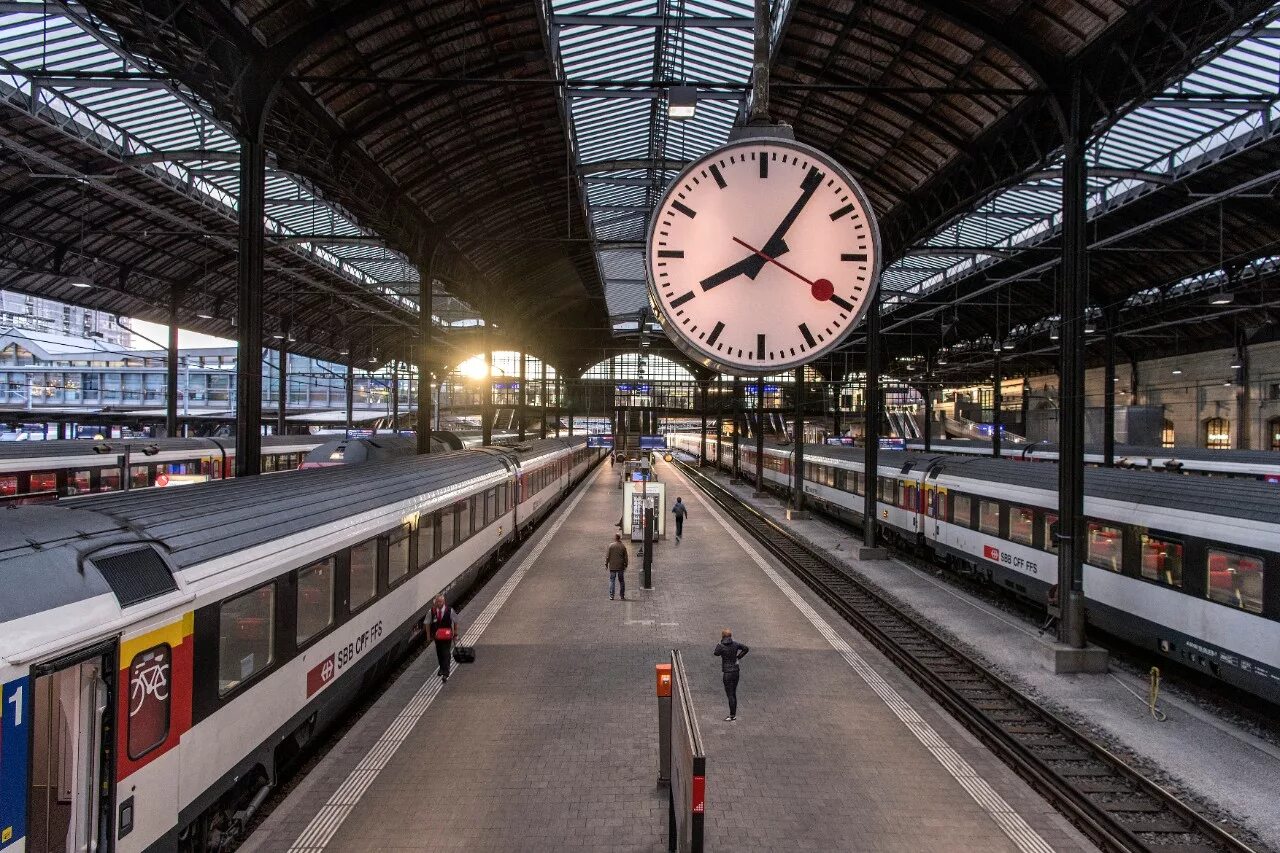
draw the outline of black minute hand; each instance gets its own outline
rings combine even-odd
[[[820,185],[824,175],[815,167],[811,167],[801,183],[801,195],[779,224],[762,249],[763,253],[776,257],[789,250],[784,241],[785,235]],[[745,274],[753,280],[763,268],[765,260],[758,256],[752,256],[752,266]]]

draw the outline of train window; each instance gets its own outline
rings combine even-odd
[[[853,479],[853,490],[855,494],[862,495],[866,495],[864,474],[861,472],[855,472]]]
[[[901,490],[901,498],[900,507],[914,512],[918,506],[917,494],[918,496],[918,487],[916,483],[912,482],[903,482]]]
[[[1088,531],[1087,544],[1087,561],[1090,565],[1116,572],[1121,572],[1123,547],[1123,532],[1121,528],[1104,525],[1098,522],[1089,522],[1087,527]]]
[[[128,755],[131,760],[137,760],[164,743],[169,733],[172,695],[171,648],[168,644],[161,644],[135,654],[129,668],[129,710],[127,739]]]
[[[1208,552],[1208,597],[1213,601],[1255,613],[1262,613],[1263,574],[1264,570],[1262,558],[1210,548]]]
[[[349,612],[354,612],[372,600],[377,595],[377,562],[378,540],[374,538],[351,547],[350,552],[350,577]]]
[[[407,576],[410,570],[410,544],[412,532],[412,527],[408,524],[404,524],[391,533],[388,552],[388,586],[394,585]]]
[[[56,477],[55,472],[34,472],[30,474],[30,483],[29,492],[34,493],[50,491],[56,491]]]
[[[435,550],[437,535],[437,527],[438,515],[430,514],[420,519],[418,530],[418,568],[423,568],[430,564],[435,558],[436,554]]]
[[[273,455],[267,454],[262,457],[262,473],[276,472],[277,468],[277,457]]]
[[[456,536],[456,516],[455,507],[451,506],[440,511],[439,516],[439,544],[438,553],[442,555],[448,552],[454,547]]]
[[[1183,545],[1178,542],[1159,539],[1144,533],[1140,535],[1140,568],[1143,577],[1169,586],[1182,587],[1183,557]]]
[[[100,492],[116,491],[121,489],[121,480],[119,468],[111,467],[113,468],[102,468],[100,474]]]
[[[68,476],[67,487],[69,495],[88,494],[91,490],[91,472],[87,470],[68,471]]]
[[[1030,546],[1033,542],[1034,530],[1034,511],[1030,509],[1021,507],[1011,507],[1009,515],[1009,540]]]
[[[496,500],[497,510],[499,515],[504,515],[510,510],[509,499],[510,492],[509,485],[505,482],[498,486],[496,490],[497,496]]]
[[[484,521],[484,525],[487,526],[495,521],[498,517],[497,488],[491,488],[485,492],[484,498],[485,504]]]
[[[297,577],[296,606],[296,642],[299,647],[328,628],[333,622],[334,574],[334,559],[330,557],[299,569]]]
[[[1050,514],[1046,513],[1043,518],[1044,532],[1044,550],[1054,554],[1058,553],[1058,544],[1055,535],[1058,518],[1057,514]]]
[[[997,501],[979,501],[979,528],[982,532],[998,536],[1000,532],[1000,505]]]
[[[972,523],[972,501],[968,496],[958,495],[953,495],[952,506],[952,523],[967,528],[971,527]]]
[[[131,488],[146,488],[152,485],[150,473],[150,465],[130,465],[130,478]]]
[[[17,475],[0,475],[0,497],[5,497],[17,495],[18,483]]]
[[[270,666],[274,658],[274,614],[275,586],[268,584],[222,603],[219,614],[219,695],[224,696]]]

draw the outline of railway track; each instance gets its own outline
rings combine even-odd
[[[1003,680],[851,575],[843,567],[694,468],[678,463],[690,481],[834,609],[1067,817],[1104,851],[1171,853],[1251,853],[1252,849]]]

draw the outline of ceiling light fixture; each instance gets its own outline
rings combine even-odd
[[[1172,371],[1172,375],[1182,375],[1183,371],[1179,368],[1174,368]]]
[[[672,119],[689,119],[695,117],[697,98],[697,92],[694,86],[672,86],[668,92],[668,117]]]
[[[1234,302],[1234,294],[1225,292],[1218,292],[1213,295],[1210,300],[1210,305],[1226,305]]]
[[[212,315],[205,313],[196,313],[197,318],[204,320],[209,320],[213,319]]]
[[[71,287],[81,289],[88,289],[93,287],[93,285],[87,282],[81,281],[71,281],[69,283]]]

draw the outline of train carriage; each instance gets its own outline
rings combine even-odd
[[[0,601],[0,823],[8,850],[217,850],[237,834],[293,759],[387,669],[410,642],[433,594],[466,588],[501,549],[514,543],[529,509],[517,500],[522,460],[514,453],[483,449],[298,473],[290,478],[263,477],[196,485],[173,493],[151,490],[83,498],[71,504],[11,508],[0,534],[0,580],[11,593]],[[582,439],[567,439],[529,458],[563,472],[547,490],[564,492],[600,458]]]
[[[1167,478],[1130,470],[1089,468],[1085,480],[1085,537],[1082,578],[1089,623],[1115,636],[1198,669],[1272,701],[1280,702],[1280,497],[1267,482],[1207,477]],[[883,450],[878,456],[877,513],[885,537],[914,548],[951,567],[980,576],[1026,598],[1044,603],[1057,579],[1057,496],[1054,469],[1002,460]],[[866,487],[863,451],[855,447],[806,446],[805,496],[826,512],[855,523],[862,523]],[[789,489],[792,448],[767,445],[764,478],[770,487]],[[671,436],[673,447],[697,455],[698,434]],[[742,462],[743,476],[754,478],[754,449]]]

